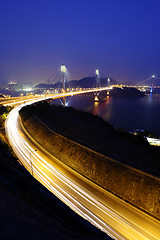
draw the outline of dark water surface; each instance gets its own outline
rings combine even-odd
[[[144,97],[138,98],[114,98],[110,97],[104,102],[99,103],[93,101],[93,94],[87,94],[89,95],[74,96],[70,99],[67,99],[68,103],[68,106],[75,108],[79,110],[86,111],[101,117],[105,120],[112,124],[116,129],[122,129],[126,131],[132,131],[136,129],[142,129],[153,132],[160,138],[160,94],[148,95]],[[60,103],[58,99],[54,102]]]

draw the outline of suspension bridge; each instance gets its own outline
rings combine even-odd
[[[114,87],[134,87],[146,93],[152,93],[154,88],[159,88],[160,91],[160,77],[153,75],[150,77],[144,80],[139,82],[135,85],[119,85],[121,84],[113,85],[111,83],[111,79],[109,78],[105,79],[105,88],[103,83],[103,88],[101,85],[102,78],[100,78],[100,73],[98,69],[95,70],[95,74],[93,78],[94,80],[92,87],[77,87],[73,88],[70,84],[70,83],[75,81],[69,81],[68,78],[68,70],[64,64],[62,64],[56,76],[53,80],[49,80],[52,78],[50,77],[47,81],[47,83],[52,85],[52,91],[45,92],[47,93],[37,94],[33,94],[36,96],[28,96],[24,97],[12,98],[0,99],[0,105],[5,104],[5,106],[8,102],[9,104],[16,105],[21,102],[25,101],[29,101],[31,98],[40,97],[40,94],[42,97],[46,96],[47,98],[52,96],[54,93],[54,98],[56,98],[55,94],[57,94],[57,99],[58,97],[60,101],[63,106],[67,106],[72,96],[75,95],[89,93],[93,93],[94,101],[96,102],[101,101],[100,96],[103,91],[107,91],[107,93],[104,92],[106,97],[108,96],[110,90]],[[56,81],[58,76],[58,82]]]
[[[129,87],[134,87],[138,89],[147,93],[152,93],[154,88],[160,88],[160,77],[156,76],[157,75],[152,75],[152,76],[144,80],[139,82],[136,84],[132,86],[126,86]],[[98,101],[97,102],[101,99],[99,97],[101,92],[104,90],[111,90],[114,86],[110,85],[111,84],[110,79],[110,78],[107,79],[106,84],[106,89],[102,88],[101,83],[100,73],[98,69],[96,69],[95,72],[95,74],[93,86],[91,89],[94,95],[94,101]],[[59,77],[58,86],[58,91],[56,92],[61,93],[59,92],[65,93],[70,92],[72,97],[72,95],[73,89],[71,88],[70,83],[67,78],[68,72],[68,71],[65,65],[63,63],[60,68],[60,72],[61,76]],[[63,106],[67,106],[68,103],[67,102],[65,96],[61,102]],[[123,87],[127,85],[120,85],[118,84],[114,87]],[[81,90],[83,89],[78,89]]]
[[[95,80],[93,84],[93,88],[88,89],[84,89],[77,92],[72,90],[72,89],[70,86],[69,82],[67,78],[67,69],[65,65],[63,64],[62,64],[60,69],[61,77],[60,75],[57,91],[59,93],[65,94],[64,95],[62,98],[62,102],[60,98],[60,100],[63,106],[67,106],[70,99],[69,99],[67,103],[66,96],[67,92],[68,94],[67,96],[73,97],[71,96],[84,93],[88,93],[93,92],[94,96],[94,101],[99,101],[99,96],[102,91],[106,90],[108,91],[112,89],[112,88],[113,87],[109,86],[110,82],[110,79],[108,78],[106,83],[107,87],[101,87],[100,78],[100,74],[98,69],[95,70]]]
[[[158,76],[152,75],[152,76],[136,84],[136,86],[139,90],[143,90],[143,89],[147,90],[151,93],[152,93],[154,88],[160,88],[160,78]]]

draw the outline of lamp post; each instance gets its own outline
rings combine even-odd
[[[33,150],[30,152],[30,159],[31,169],[32,177],[33,175],[33,167],[32,160],[31,156],[34,151],[37,151],[37,149]]]

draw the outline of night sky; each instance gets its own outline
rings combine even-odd
[[[151,0],[136,0],[132,1],[114,0],[0,0],[0,83],[12,81],[19,82],[28,82],[33,81],[35,84],[39,82],[46,82],[50,76],[56,76],[61,64],[65,64],[69,70],[70,74],[70,79],[75,80],[84,77],[94,75],[95,68],[99,68],[101,76],[106,77],[111,77],[118,81],[131,81],[140,82],[154,74],[160,77],[160,1]]]

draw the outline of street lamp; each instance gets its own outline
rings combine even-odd
[[[37,149],[30,151],[30,161],[31,167],[32,177],[33,175],[33,167],[32,160],[31,156],[34,151],[37,151]]]

